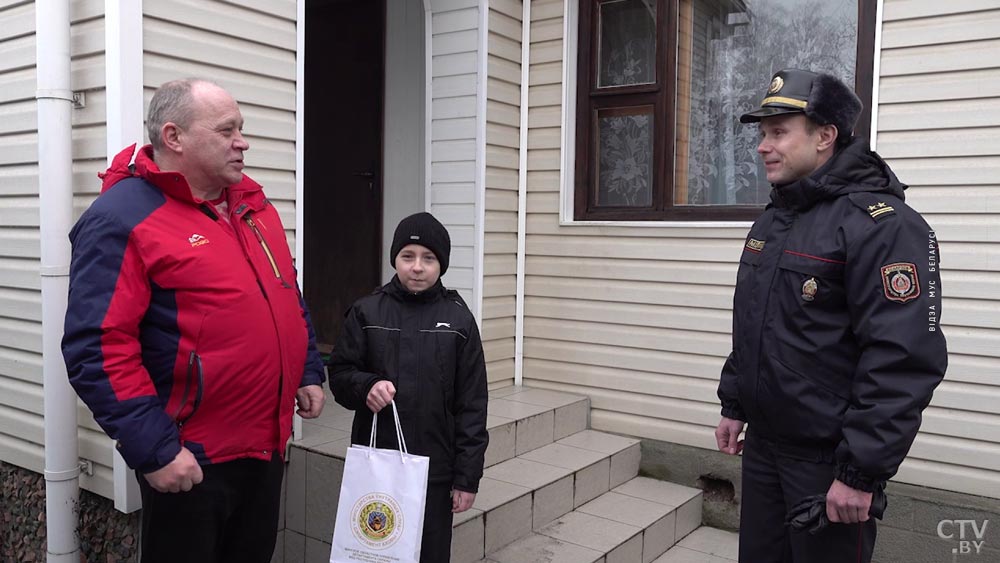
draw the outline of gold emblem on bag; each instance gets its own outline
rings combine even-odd
[[[816,294],[818,290],[818,284],[815,278],[811,277],[803,283],[801,291],[801,296],[804,301],[811,302],[815,299]]]
[[[784,84],[783,79],[779,76],[775,76],[772,81],[767,92],[768,95],[774,94],[781,90]]]
[[[354,525],[352,531],[355,538],[368,548],[380,550],[391,546],[399,540],[403,522],[402,510],[395,498],[383,493],[370,493],[360,498],[355,504],[352,510]]]

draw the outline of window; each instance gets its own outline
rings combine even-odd
[[[790,67],[829,72],[855,85],[866,107],[855,134],[868,136],[876,0],[580,0],[574,219],[580,220],[745,220],[755,218],[767,202],[770,188],[756,153],[757,126],[739,124],[739,115],[759,105],[761,95],[774,71]]]

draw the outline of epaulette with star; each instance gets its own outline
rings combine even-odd
[[[868,214],[871,218],[877,222],[885,218],[896,214],[895,208],[877,193],[863,192],[849,194],[850,200],[858,207]]]

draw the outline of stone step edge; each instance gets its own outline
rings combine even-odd
[[[490,435],[490,443],[486,455],[485,467],[490,467],[562,439],[589,428],[590,399],[579,395],[577,399],[568,404],[555,407],[536,406],[542,409],[520,418],[511,418],[489,415],[487,429]],[[298,440],[288,442],[288,449],[297,448],[342,460],[346,458],[346,452],[350,444],[350,436],[314,444],[309,435]]]
[[[511,394],[498,397],[491,396],[490,400],[493,405],[500,401],[518,403],[527,414],[510,416],[501,408],[493,406],[487,420],[487,427],[490,437],[490,444],[486,454],[485,467],[489,467],[549,444],[589,428],[590,399],[586,396],[525,387]],[[534,391],[545,393],[555,393],[564,397],[560,402],[564,403],[551,406],[517,400],[516,395],[527,394]],[[516,389],[512,386],[501,389],[507,391]]]
[[[556,466],[537,459],[544,454],[572,453],[569,449],[578,450],[584,449],[562,443],[551,444],[549,451],[536,451],[517,458],[530,465],[552,467],[556,476],[545,477],[546,482],[537,486],[500,481],[506,477],[495,475],[496,470],[487,469],[483,483],[497,483],[498,488],[505,489],[507,497],[499,500],[490,499],[490,505],[484,510],[475,507],[468,512],[456,516],[453,527],[457,540],[453,545],[464,542],[470,545],[473,552],[486,553],[514,541],[634,479],[637,475],[641,456],[641,444],[638,440],[590,430],[586,430],[566,439],[571,442],[611,438],[622,443],[620,448],[607,447],[608,451],[584,450],[593,458],[581,467],[574,469]]]
[[[587,429],[575,434],[484,469],[483,483],[497,482],[502,487],[524,489],[522,494],[515,494],[493,505],[485,512],[528,494],[534,495],[538,491],[571,477],[574,508],[630,480],[638,475],[639,462],[641,458],[641,440],[593,430]],[[525,483],[526,479],[514,478],[503,474],[502,464],[509,464],[514,460],[520,460],[528,465],[537,464],[539,470],[551,469],[550,476],[536,486]],[[568,467],[552,462],[552,456],[589,455],[590,459]],[[577,487],[580,483],[581,473],[599,482],[589,489],[590,493],[585,491],[577,498]],[[606,443],[600,446],[594,444],[594,440],[602,440]],[[606,472],[607,476],[605,487],[603,477]],[[607,461],[607,472],[603,467]],[[607,444],[608,440],[618,443]],[[533,470],[529,467],[520,469]],[[480,492],[484,489],[481,483]]]
[[[665,563],[671,560],[691,560],[692,556],[700,560],[722,563],[737,563],[739,556],[739,537],[738,532],[702,525],[683,538],[679,539],[666,553],[651,563]]]
[[[477,551],[460,544],[463,539],[458,533],[456,542],[453,538],[452,563],[484,563],[496,561],[512,562],[524,559],[523,549],[531,550],[531,544],[538,544],[538,554],[555,549],[575,550],[576,557],[594,556],[593,561],[603,561],[607,556],[622,557],[627,560],[636,560],[637,554],[644,561],[652,561],[665,553],[689,534],[701,526],[702,494],[700,490],[644,477],[635,477],[627,482],[542,526],[504,545],[491,550],[484,550],[484,558],[475,558]],[[590,523],[598,525],[604,530],[617,529],[620,540],[604,549],[597,549],[597,545],[573,537],[573,530],[567,532],[567,527],[585,527]],[[624,505],[643,504],[647,511],[652,510],[655,517],[648,525],[627,524],[622,517],[608,517],[606,513]],[[659,495],[651,487],[667,494]],[[516,559],[508,558],[516,553]]]

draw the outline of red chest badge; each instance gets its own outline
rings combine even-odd
[[[919,283],[915,263],[893,263],[882,266],[881,273],[885,296],[891,300],[903,303],[916,298],[920,295]]]

